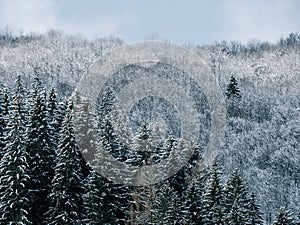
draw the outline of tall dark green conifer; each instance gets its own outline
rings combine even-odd
[[[239,225],[246,224],[248,220],[247,218],[249,201],[247,194],[247,189],[241,176],[238,171],[237,169],[229,178],[225,189],[225,201],[224,199],[225,206],[226,222],[229,224],[234,224]]]
[[[158,224],[162,225],[167,224],[178,224],[180,223],[175,222],[180,220],[178,204],[179,204],[179,198],[177,194],[170,186],[169,182],[164,182],[166,183],[162,184],[158,191],[155,199],[153,202],[153,207],[152,211],[153,213],[153,217],[152,224]]]
[[[230,82],[227,86],[226,92],[226,96],[229,98],[239,98],[240,96],[240,92],[237,81],[236,81],[235,77],[231,76]]]
[[[247,225],[262,225],[263,223],[262,213],[261,212],[258,204],[256,204],[256,201],[254,193],[252,193],[250,197],[248,206],[247,207]]]
[[[65,118],[63,122],[60,134],[58,154],[55,169],[55,175],[52,181],[52,190],[50,196],[51,202],[50,209],[47,213],[47,224],[64,225],[82,224],[82,220],[84,216],[83,194],[85,193],[84,182],[85,175],[82,163],[82,157],[75,139],[72,118],[72,104],[70,103],[67,110]]]
[[[294,220],[292,216],[292,213],[288,210],[284,208],[281,208],[279,212],[276,217],[275,221],[274,221],[273,225],[294,225]]]
[[[28,196],[28,191],[26,187],[30,178],[28,174],[29,168],[27,163],[28,157],[27,152],[25,151],[23,127],[24,123],[23,118],[21,114],[23,106],[20,101],[20,95],[17,82],[14,94],[12,97],[12,102],[10,108],[7,143],[4,149],[5,153],[0,164],[0,184],[1,182],[0,191],[0,224],[30,224],[27,215],[27,205],[29,201]]]
[[[33,89],[31,95],[28,123],[26,129],[26,150],[30,157],[28,163],[30,167],[30,175],[31,181],[28,185],[30,202],[29,207],[29,219],[35,224],[40,224],[44,219],[44,214],[48,211],[49,205],[49,198],[47,201],[47,196],[49,195],[51,188],[51,180],[53,179],[54,173],[55,147],[52,128],[49,124],[48,117],[48,113],[46,105],[46,92],[42,89],[40,81],[37,78],[33,84]]]
[[[4,150],[7,140],[6,141],[7,132],[8,126],[7,128],[9,116],[9,101],[8,92],[6,88],[1,88],[0,91],[0,160],[5,153]]]
[[[57,94],[55,89],[53,88],[52,88],[49,94],[49,96],[47,100],[48,121],[49,127],[50,127],[51,135],[53,139],[51,148],[54,148],[56,151],[57,149],[60,126],[59,121],[59,112],[57,98]]]
[[[204,225],[220,225],[225,224],[224,221],[223,207],[224,196],[222,184],[221,185],[220,173],[217,162],[215,162],[212,167],[212,169],[211,174],[206,186],[206,190],[203,196],[203,201],[202,199],[203,204],[202,215],[202,221]]]
[[[87,191],[84,195],[84,200],[85,214],[83,222],[86,224],[90,225],[105,224],[111,222],[112,222],[111,219],[116,217],[114,217],[112,209],[108,210],[110,211],[105,211],[103,205],[104,207],[104,202],[107,195],[106,181],[99,175],[96,172],[92,171],[90,175],[87,177],[86,190]]]

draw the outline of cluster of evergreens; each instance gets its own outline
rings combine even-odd
[[[199,170],[197,162],[201,159],[201,155],[195,146],[190,146],[186,143],[171,136],[165,139],[159,135],[159,130],[152,126],[143,125],[137,134],[133,135],[132,142],[137,151],[131,149],[119,140],[114,128],[119,124],[122,133],[127,131],[120,124],[122,120],[118,115],[118,109],[113,107],[114,99],[113,93],[108,88],[102,100],[98,102],[98,115],[88,115],[86,102],[78,96],[72,101],[62,99],[58,101],[55,89],[48,91],[44,88],[39,79],[35,79],[29,91],[25,89],[19,76],[13,89],[1,88],[0,101],[0,224],[143,224],[264,224],[262,214],[256,200],[255,193],[251,193],[242,175],[237,170],[225,180],[217,163],[207,170]],[[148,186],[127,187],[123,185],[114,184],[94,171],[85,159],[96,157],[104,150],[109,152],[118,160],[134,165],[145,165],[158,162],[167,157],[175,150],[184,151],[191,147],[195,149],[195,153],[188,163],[178,173],[161,183]],[[295,219],[287,209],[280,210],[273,224],[296,224]],[[235,94],[238,94],[236,85],[229,85],[227,91],[229,98],[233,89]],[[95,128],[96,134],[91,132],[90,126]],[[79,120],[80,127],[75,126]],[[87,142],[83,139],[92,140]]]

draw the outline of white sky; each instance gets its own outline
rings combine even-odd
[[[129,42],[139,41],[153,36],[169,40],[176,43],[186,43],[205,44],[223,40],[238,40],[245,43],[254,38],[262,40],[275,41],[291,32],[300,32],[300,1],[296,0],[175,0],[0,0],[0,30],[8,26],[16,32],[22,30],[26,33],[31,31],[36,32],[43,32],[53,28],[59,29],[72,34],[80,33],[84,36],[91,39],[97,37],[112,35],[118,36]]]

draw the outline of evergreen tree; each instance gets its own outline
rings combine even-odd
[[[50,209],[47,213],[47,224],[63,225],[72,224],[82,224],[83,214],[83,194],[85,193],[84,184],[84,169],[82,165],[82,157],[75,139],[72,118],[72,103],[70,103],[67,110],[65,118],[63,122],[60,134],[59,145],[57,160],[55,167],[55,175],[52,181],[52,190],[50,194],[51,204]]]
[[[180,212],[180,208],[178,207],[179,203],[179,198],[177,194],[170,186],[169,182],[164,182],[159,189],[153,204],[153,220],[152,224],[167,225],[180,224],[184,224],[186,223],[181,223]]]
[[[55,155],[56,151],[54,141],[55,141],[52,135],[54,133],[49,125],[47,108],[46,107],[46,92],[42,89],[40,81],[37,79],[33,84],[33,88],[31,98],[28,122],[25,135],[26,139],[26,150],[29,155],[28,163],[30,168],[30,175],[31,181],[28,185],[30,202],[28,216],[30,220],[35,224],[40,224],[44,219],[44,215],[48,210],[49,204],[47,198],[51,190],[51,181],[54,175]]]
[[[227,182],[227,184],[225,190],[225,200],[224,198],[225,208],[226,220],[228,224],[246,224],[247,220],[248,207],[249,201],[247,195],[247,190],[243,180],[241,176],[238,171],[237,169],[230,177]]]
[[[23,84],[23,81],[20,75],[16,78],[18,79],[15,81],[14,89],[15,97],[14,95],[14,100],[16,105],[16,109],[18,112],[20,117],[21,117],[20,121],[22,122],[22,126],[20,127],[22,131],[23,135],[24,135],[26,127],[27,121],[27,112],[26,107],[28,102],[27,101],[25,98],[26,94]]]
[[[9,103],[8,92],[6,88],[2,88],[0,91],[0,161],[4,153],[4,149],[6,145],[7,128],[9,113]]]
[[[226,96],[229,98],[240,98],[240,92],[237,81],[236,81],[235,77],[231,76],[230,82],[227,86],[226,92]]]
[[[281,208],[279,212],[276,217],[275,221],[274,221],[273,225],[294,225],[294,221],[292,217],[292,213],[288,210],[284,208]]]
[[[96,131],[97,127],[96,118],[94,114],[91,109],[89,100],[83,97],[81,97],[76,91],[75,95],[74,114],[74,120],[77,142],[82,154],[86,160],[89,163],[93,161],[96,150]]]
[[[111,219],[115,217],[111,214],[113,213],[111,208],[109,211],[105,211],[103,205],[104,205],[105,197],[106,197],[108,193],[107,194],[106,181],[95,172],[91,172],[91,173],[87,178],[87,189],[86,187],[87,193],[84,194],[85,217],[83,221],[84,223],[89,225],[104,224],[111,222]]]
[[[116,174],[114,175],[119,177],[120,173],[117,168],[113,168],[109,165],[100,163],[102,161],[101,156],[101,151],[106,151],[116,159],[121,161],[125,161],[127,156],[126,155],[127,151],[124,146],[120,141],[116,133],[113,122],[116,119],[114,118],[116,98],[113,91],[108,87],[104,91],[103,99],[98,99],[96,107],[97,107],[98,125],[99,143],[99,147],[95,157],[97,162],[100,167],[105,167],[103,171],[111,171],[107,173]],[[110,215],[115,215],[115,218],[110,218],[111,223],[121,224],[125,224],[128,219],[127,211],[125,209],[129,208],[129,193],[126,187],[114,183],[108,182],[107,187],[109,191],[109,194],[107,194],[104,206],[104,211],[108,212],[112,209],[114,214],[107,214]]]
[[[247,224],[250,225],[258,225],[263,224],[263,221],[262,214],[258,205],[256,204],[255,197],[254,193],[252,193],[250,197],[248,206],[247,207],[248,212],[247,213]]]
[[[30,224],[27,215],[27,205],[29,201],[28,196],[28,192],[25,185],[28,183],[30,178],[28,174],[29,168],[27,162],[28,156],[25,150],[24,142],[23,125],[22,117],[20,114],[20,108],[22,108],[19,101],[19,95],[17,88],[12,99],[12,103],[10,109],[8,129],[9,130],[7,140],[8,141],[4,149],[5,153],[0,164],[0,184],[1,182],[0,191],[0,224]]]
[[[112,120],[113,122],[114,118],[113,117],[114,105],[116,101],[116,98],[113,91],[108,87],[105,90],[104,94],[103,99],[98,99],[96,104],[97,110],[97,115],[99,119],[98,124],[98,130],[100,138],[100,141],[104,149],[117,159],[122,159],[123,157],[122,147],[114,129]]]
[[[224,221],[223,209],[224,207],[223,202],[224,197],[223,188],[221,184],[220,173],[217,162],[215,162],[212,167],[212,171],[205,188],[205,194],[204,192],[202,203],[203,201],[203,207],[201,215],[202,215],[202,221],[204,225],[218,225],[225,224]]]
[[[59,120],[59,112],[57,98],[57,94],[55,89],[53,88],[52,88],[49,94],[49,96],[47,100],[48,121],[50,127],[51,135],[53,139],[52,146],[50,147],[56,150],[57,150],[58,140],[60,127]]]
[[[189,220],[187,224],[194,225],[202,224],[202,213],[203,209],[202,202],[202,196],[204,195],[205,187],[205,182],[207,178],[207,174],[203,172],[199,174],[198,174],[190,180],[187,190],[185,191],[184,200],[185,209],[188,210],[188,216]]]

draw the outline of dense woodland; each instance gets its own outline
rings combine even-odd
[[[0,184],[0,218],[1,224],[300,224],[300,199],[300,94],[299,90],[300,82],[300,35],[292,34],[274,44],[266,42],[253,41],[245,45],[238,42],[224,42],[206,46],[200,46],[189,44],[185,46],[198,55],[209,65],[224,93],[227,109],[227,128],[224,142],[215,163],[209,168],[201,170],[197,167],[197,160],[201,159],[201,148],[171,135],[161,138],[159,127],[154,124],[141,124],[132,135],[131,139],[137,150],[148,146],[150,154],[145,154],[145,151],[134,151],[123,144],[113,128],[117,126],[124,132],[128,131],[118,113],[114,92],[109,89],[105,90],[102,100],[98,102],[97,113],[91,114],[88,109],[89,101],[76,95],[70,97],[81,77],[88,73],[90,66],[114,47],[124,44],[121,39],[112,37],[89,41],[79,36],[69,36],[57,31],[50,31],[45,34],[17,35],[7,30],[0,35],[0,80],[1,84],[0,103]],[[176,149],[183,151],[191,147],[196,151],[188,163],[176,174],[164,182],[152,186],[130,187],[114,184],[95,172],[92,167],[83,159],[90,157],[101,157],[101,151],[108,151],[116,158],[129,164],[142,165],[158,162]]]

